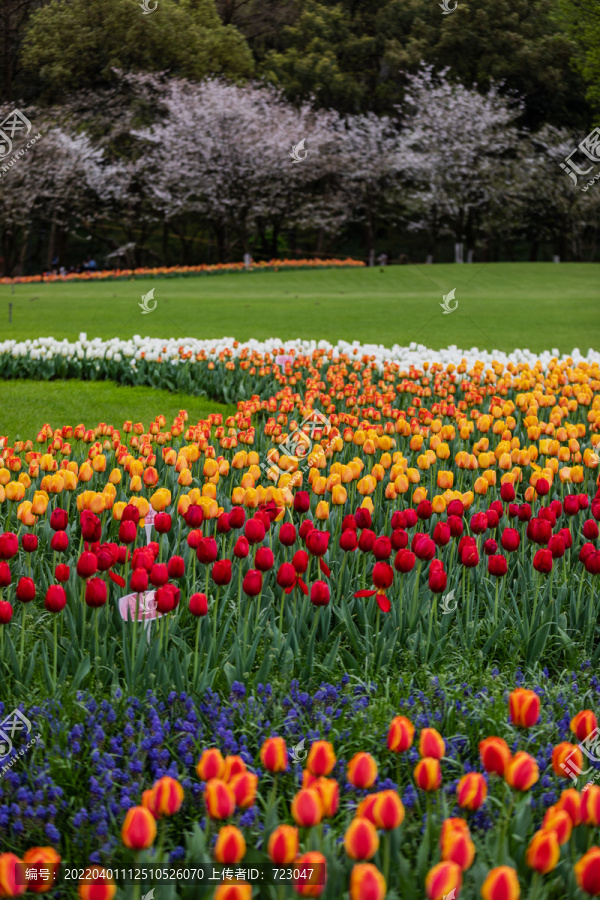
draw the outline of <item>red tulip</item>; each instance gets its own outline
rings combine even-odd
[[[88,578],[95,574],[97,570],[97,562],[95,554],[88,551],[84,551],[79,558],[77,562],[77,574],[83,578]]]
[[[394,568],[401,573],[409,573],[414,567],[416,559],[414,552],[404,549],[403,549],[398,551],[394,561]]]
[[[211,573],[212,579],[216,585],[227,585],[231,582],[232,576],[232,562],[228,559],[222,559],[214,562]]]
[[[55,568],[55,576],[56,580],[63,583],[68,581],[70,574],[70,566],[65,564],[57,564]]]
[[[178,606],[180,597],[180,589],[171,584],[165,584],[158,588],[156,591],[155,597],[158,611],[164,614],[172,611]]]
[[[329,532],[319,530],[315,528],[307,535],[306,544],[307,550],[314,556],[322,556],[327,552],[329,541]]]
[[[373,553],[376,560],[388,560],[391,554],[392,548],[391,539],[386,536],[380,536],[375,540],[373,547]]]
[[[367,508],[363,507],[359,507],[356,511],[355,516],[356,522],[359,529],[371,528],[372,521],[370,512]]]
[[[237,540],[234,546],[233,551],[235,558],[242,559],[247,557],[249,553],[249,543],[246,537],[241,535]]]
[[[433,569],[430,565],[429,577],[428,581],[430,590],[434,593],[441,593],[446,589],[447,583],[447,574],[443,569],[437,566]]]
[[[11,573],[9,565],[6,562],[2,561],[0,563],[0,588],[9,586],[11,582]]]
[[[326,582],[322,581],[315,581],[311,586],[310,600],[313,605],[318,606],[327,606],[330,601],[330,589]]]
[[[553,565],[553,559],[551,551],[548,549],[541,549],[536,552],[533,562],[533,565],[536,570],[543,574],[547,574],[552,571]]]
[[[256,552],[254,561],[256,568],[264,572],[270,570],[274,564],[274,557],[273,553],[269,547],[264,546],[259,548]]]
[[[447,522],[438,522],[434,528],[433,539],[437,546],[446,546],[449,542],[451,538],[451,532],[450,527]]]
[[[280,567],[277,574],[277,582],[278,586],[284,589],[291,588],[296,582],[297,575],[296,571],[291,563],[283,562]]]
[[[18,554],[18,540],[17,535],[11,532],[6,532],[0,535],[0,560],[9,560]]]
[[[488,570],[489,574],[498,577],[503,577],[507,572],[507,560],[501,555],[493,555],[488,558]]]
[[[412,548],[416,556],[421,560],[431,560],[435,556],[436,548],[435,542],[428,536],[423,534],[416,534],[412,543]]]
[[[22,536],[22,547],[25,552],[31,553],[36,551],[38,547],[38,539],[37,535],[27,533]]]
[[[90,510],[84,510],[81,512],[80,521],[82,537],[86,541],[91,542],[100,540],[102,527],[100,519]],[[56,529],[60,531],[65,529]]]
[[[149,582],[148,574],[146,570],[142,568],[137,568],[132,571],[130,579],[130,588],[132,592],[141,593],[147,590]]]
[[[358,547],[358,540],[356,531],[351,529],[347,529],[340,534],[339,545],[342,550],[346,552],[352,552]]]
[[[256,569],[250,569],[244,577],[242,586],[245,594],[249,596],[256,596],[261,593],[263,584],[262,573]]]
[[[155,563],[150,572],[149,579],[151,584],[156,587],[166,584],[169,579],[169,575],[167,565],[163,563]]]
[[[400,550],[406,548],[408,544],[408,535],[404,529],[400,528],[397,528],[393,530],[391,538],[392,546],[394,550]]]
[[[297,574],[302,575],[307,571],[309,559],[308,554],[303,550],[297,550],[292,559],[292,564],[296,570]]]
[[[87,580],[85,591],[85,601],[87,605],[93,608],[97,608],[105,604],[107,599],[107,584],[100,578],[94,577]]]
[[[122,543],[129,544],[135,541],[137,534],[137,526],[132,520],[121,520],[119,531],[119,539]]]
[[[185,573],[185,563],[183,558],[179,556],[174,556],[169,559],[167,565],[168,573],[170,578],[175,579],[183,577]]]
[[[370,529],[363,529],[358,541],[358,547],[361,552],[368,553],[372,551],[376,540],[376,533]]]
[[[517,529],[509,528],[505,528],[502,534],[501,540],[501,544],[504,550],[508,552],[514,552],[519,549],[520,541],[520,535]]]
[[[310,497],[308,493],[304,491],[300,491],[295,494],[294,499],[293,507],[295,512],[303,513],[307,512],[310,508]]]
[[[51,540],[50,545],[53,550],[57,552],[64,552],[67,548],[69,544],[69,539],[67,534],[63,531],[58,531],[53,535]]]
[[[263,521],[255,516],[254,518],[248,520],[245,525],[244,530],[245,537],[246,537],[250,544],[262,543],[265,537],[266,531],[265,526]]]
[[[196,552],[198,561],[207,565],[212,563],[217,559],[218,551],[216,540],[212,537],[203,537],[200,541]]]
[[[189,599],[189,610],[191,614],[197,617],[202,617],[208,614],[208,604],[206,594],[202,593],[194,593]]]
[[[36,590],[34,581],[31,577],[22,576],[19,581],[16,588],[16,596],[19,601],[26,603],[32,601],[35,597]]]
[[[487,515],[483,512],[479,512],[474,514],[471,518],[470,523],[470,528],[473,534],[483,534],[487,530],[488,526]]]
[[[55,612],[60,612],[66,605],[66,595],[64,589],[59,585],[50,585],[47,589],[45,597],[45,607],[48,611]]]
[[[170,532],[172,525],[172,516],[164,512],[158,512],[155,517],[153,524],[156,531],[161,534]]]
[[[501,485],[500,493],[501,497],[504,502],[509,503],[513,502],[516,496],[514,486],[510,482],[506,482]]]
[[[50,527],[55,531],[64,531],[68,526],[68,513],[63,509],[57,506],[52,512],[50,518]]]
[[[0,624],[8,624],[12,618],[13,610],[12,605],[7,601],[0,601]]]
[[[285,546],[292,546],[295,542],[297,538],[296,527],[291,523],[282,523],[279,532],[279,542]]]

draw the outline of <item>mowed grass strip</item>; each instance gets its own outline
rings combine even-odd
[[[101,421],[121,429],[121,440],[128,440],[122,429],[124,421],[142,422],[147,429],[156,416],[163,414],[167,420],[166,431],[182,408],[187,410],[190,423],[195,423],[213,413],[222,412],[225,417],[235,413],[235,407],[227,406],[198,397],[144,387],[121,387],[112,382],[53,381],[49,382],[24,380],[0,381],[0,436],[7,436],[10,444],[15,440],[34,439],[43,425],[48,422],[54,429],[67,425],[75,426],[82,423],[88,428],[95,428]]]
[[[241,340],[269,338],[360,341],[388,346],[416,341],[437,350],[453,344],[464,349],[511,350],[524,347],[536,352],[557,348],[561,353],[600,347],[600,268],[593,264],[499,264],[391,266],[385,268],[228,274],[216,276],[54,284],[0,286],[0,337],[22,339],[43,336],[74,340],[83,331],[90,337],[129,338],[133,336],[219,338],[229,336]],[[154,312],[144,315],[137,304],[152,287],[157,306]],[[459,306],[454,313],[444,314],[440,306],[443,296],[453,289]],[[12,303],[12,323],[8,323],[8,304]]]

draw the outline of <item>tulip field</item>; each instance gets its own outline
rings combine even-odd
[[[133,408],[112,422],[50,422],[24,440],[0,436],[0,898],[32,892],[91,900],[139,900],[154,889],[154,900],[312,897],[389,900],[557,900],[600,896],[600,744],[597,725],[600,600],[600,353],[480,353],[338,343],[170,339],[90,340],[83,333],[76,342],[43,339],[0,342],[0,379],[77,379],[178,391],[232,408],[196,420],[185,411],[140,422]],[[194,881],[189,873],[203,866],[219,874]],[[247,874],[254,866],[271,874],[258,883]]]

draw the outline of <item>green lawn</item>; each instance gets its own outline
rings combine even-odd
[[[462,348],[511,350],[523,346],[537,352],[555,348],[564,353],[578,347],[583,351],[600,346],[599,286],[600,268],[592,264],[502,264],[395,266],[386,268],[231,274],[217,276],[35,285],[0,286],[0,338],[54,337],[74,339],[81,332],[104,338],[142,336],[259,339],[270,337],[360,341],[385,344],[419,342],[436,349],[454,344]],[[154,287],[157,310],[144,316],[138,306],[141,296]],[[458,310],[444,316],[439,303],[455,287]],[[8,302],[12,302],[12,324],[8,324]]]
[[[225,415],[232,415],[236,409],[197,397],[142,387],[121,387],[111,382],[94,382],[62,381],[44,382],[21,380],[17,381],[0,381],[0,436],[8,436],[11,443],[16,439],[34,439],[40,428],[47,422],[54,428],[82,423],[91,428],[102,422],[121,428],[125,420],[142,421],[146,427],[161,412],[170,424],[181,408],[189,412],[189,421],[195,423],[212,412],[221,412]]]

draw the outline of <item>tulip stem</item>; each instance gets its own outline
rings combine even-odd
[[[494,611],[494,628],[498,627],[497,626],[498,616],[498,600],[499,584],[499,580],[500,579],[496,578],[495,592]]]
[[[24,670],[24,642],[26,622],[26,610],[27,608],[26,603],[23,603],[23,612],[21,626],[20,658],[21,677],[23,678]]]
[[[389,832],[386,832],[383,837],[383,871],[386,887],[389,885],[389,881],[391,840],[391,836]]]
[[[55,612],[54,617],[54,623],[53,627],[54,635],[54,646],[53,669],[53,674],[54,690],[56,690],[57,676],[57,615]]]
[[[280,607],[279,625],[280,633],[280,644],[283,634],[283,622],[284,608],[285,594],[285,590],[282,588],[281,602]]]
[[[82,583],[81,592],[82,618],[82,649],[85,643],[86,612],[85,593],[86,584],[85,579]]]
[[[412,628],[415,623],[417,615],[417,610],[418,596],[420,576],[422,563],[422,559],[419,559],[416,572],[412,607],[411,612],[411,618],[410,627]]]
[[[198,617],[196,632],[195,653],[192,684],[192,687],[195,688],[197,673],[198,662],[199,652],[199,640],[200,634],[201,616]]]

